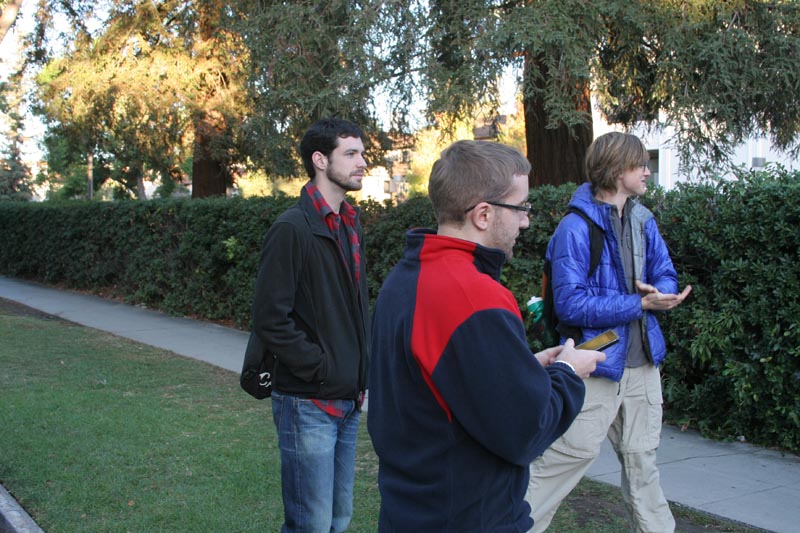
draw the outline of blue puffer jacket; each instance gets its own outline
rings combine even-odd
[[[570,213],[561,221],[548,245],[547,256],[552,265],[552,286],[555,312],[564,324],[581,327],[583,332],[583,340],[589,339],[613,327],[620,336],[620,342],[604,350],[607,357],[592,375],[617,381],[621,379],[626,363],[631,323],[639,318],[647,333],[642,335],[646,352],[655,365],[659,365],[666,355],[666,344],[656,316],[651,312],[642,312],[641,297],[636,293],[630,294],[626,285],[619,242],[613,224],[611,206],[594,200],[590,183],[585,183],[577,189],[570,202],[570,206],[587,214],[604,232],[604,247],[599,265],[592,278],[587,278],[590,259],[589,226],[578,214]],[[637,279],[655,286],[662,293],[678,293],[677,275],[651,211],[636,202],[631,212],[634,266]]]

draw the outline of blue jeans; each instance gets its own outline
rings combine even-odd
[[[310,400],[282,394],[272,391],[272,412],[278,435],[281,460],[282,494],[284,506],[284,522],[281,532],[300,532],[315,533],[342,532],[346,530],[351,519],[353,508],[354,465],[357,434],[360,414],[355,401],[344,401],[344,416],[340,418],[327,414]]]

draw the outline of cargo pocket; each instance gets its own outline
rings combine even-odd
[[[655,366],[652,371],[647,373],[645,382],[648,407],[646,449],[655,449],[659,446],[662,422],[663,410],[663,400],[659,369]]]
[[[605,439],[616,412],[616,393],[618,389],[618,383],[602,378],[590,378],[585,381],[587,389],[584,406],[565,434],[552,445],[554,449],[571,456],[585,459],[592,458],[598,455],[604,439]]]

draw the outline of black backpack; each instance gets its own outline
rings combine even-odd
[[[541,295],[543,302],[543,312],[541,322],[541,339],[545,346],[554,346],[560,344],[560,337],[573,338],[577,345],[581,340],[582,332],[580,327],[560,324],[554,308],[552,289],[552,266],[549,260],[545,259],[542,278]],[[604,231],[583,212],[571,207],[566,212],[578,214],[589,225],[590,237],[590,266],[587,278],[592,277],[599,264],[604,244]]]

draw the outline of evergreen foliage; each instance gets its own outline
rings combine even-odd
[[[51,135],[67,135],[78,157],[105,159],[111,169],[109,176],[125,189],[141,197],[144,178],[179,181],[186,177],[183,169],[189,161],[194,182],[193,194],[203,196],[224,195],[236,164],[242,164],[246,157],[237,146],[237,133],[250,103],[245,93],[247,57],[238,35],[233,35],[222,26],[222,19],[236,16],[228,5],[219,1],[185,2],[137,2],[117,1],[94,4],[74,0],[70,2],[41,2],[33,56],[44,64],[36,76],[35,112],[47,123]],[[75,32],[64,49],[57,53],[50,52],[43,38],[55,31],[53,13],[63,13]],[[83,25],[90,16],[102,16],[104,24],[92,34]]]
[[[0,201],[7,200],[21,201],[30,200],[32,196],[31,185],[32,187],[31,171],[24,163],[22,159],[22,147],[24,142],[22,109],[24,100],[20,72],[12,72],[9,81],[0,83],[0,112],[8,128],[5,142],[0,153]]]
[[[23,164],[19,147],[19,143],[13,142],[10,146],[6,148],[5,152],[0,160],[0,201],[7,200],[26,201],[31,199],[31,181],[30,170]]]
[[[498,82],[510,68],[517,73],[524,111],[526,141],[534,185],[582,181],[582,160],[592,134],[590,87],[604,117],[616,125],[673,126],[682,161],[702,170],[719,168],[737,144],[752,136],[767,135],[776,146],[798,154],[800,148],[800,4],[794,0],[702,0],[698,1],[554,0],[440,0],[268,2],[262,0],[174,2],[40,0],[28,63],[40,67],[38,109],[53,126],[73,137],[84,155],[107,156],[125,184],[151,174],[177,178],[190,160],[197,196],[222,194],[237,166],[250,164],[274,178],[299,174],[293,143],[313,120],[335,114],[362,124],[370,136],[371,161],[378,161],[389,142],[385,132],[411,134],[411,116],[422,109],[425,125],[448,131],[458,122],[494,114],[499,102]],[[67,16],[72,34],[58,34],[55,16]],[[88,29],[85,21],[100,18],[103,24]]]
[[[800,270],[800,172],[772,171],[742,172],[737,180],[701,185],[684,185],[666,194],[659,209],[662,231],[669,244],[683,283],[691,283],[694,289],[688,302],[668,314],[663,321],[672,351],[665,373],[665,394],[670,406],[670,418],[677,422],[699,427],[704,433],[725,437],[743,436],[748,440],[798,450],[800,444]]]

